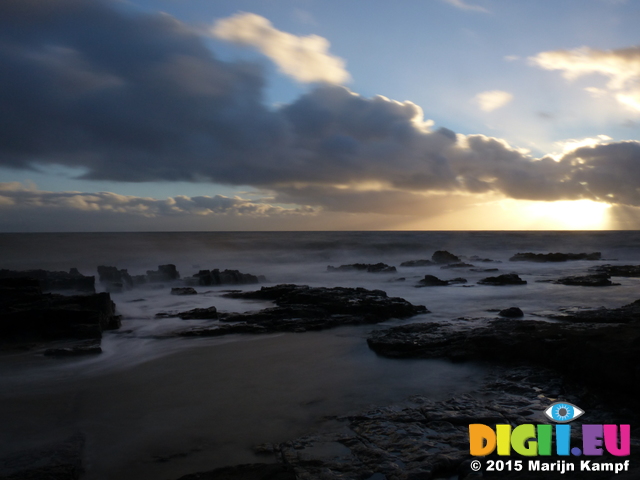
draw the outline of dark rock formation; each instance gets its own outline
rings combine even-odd
[[[640,322],[623,325],[555,323],[537,321],[498,319],[481,326],[462,329],[443,324],[431,323],[410,324],[372,333],[367,341],[371,349],[381,355],[396,358],[448,358],[454,360],[489,360],[513,364],[523,362],[557,369],[561,375],[583,383],[612,398],[618,395],[630,402],[635,402],[640,392],[640,370],[634,367],[640,363]]]
[[[342,265],[338,267],[328,266],[327,269],[328,272],[337,272],[360,271],[365,271],[369,273],[396,273],[397,271],[396,266],[390,266],[381,262],[376,264],[354,264]]]
[[[425,275],[425,277],[419,281],[418,287],[443,286],[454,284],[460,284],[468,282],[466,279],[459,277],[453,279],[447,280],[442,280],[435,276],[431,275]]]
[[[224,322],[236,322],[232,324],[193,328],[176,334],[183,336],[214,336],[232,333],[265,333],[287,331],[301,332],[309,330],[320,330],[348,324],[371,324],[394,318],[406,318],[429,311],[423,306],[416,306],[399,297],[388,297],[386,293],[380,290],[367,290],[362,288],[324,287],[313,288],[308,286],[288,285],[278,285],[273,287],[263,287],[260,291],[248,292],[231,292],[224,296],[232,298],[273,300],[277,306],[254,312],[227,314],[219,314],[219,319]]]
[[[190,310],[182,312],[177,313],[161,312],[154,315],[158,318],[165,318],[178,317],[184,320],[201,319],[218,319],[218,313],[215,305],[207,308],[197,308]]]
[[[474,262],[493,263],[501,263],[500,261],[494,260],[487,258],[483,258],[476,255],[472,255],[474,256],[469,257],[469,260]]]
[[[618,308],[572,309],[573,308],[563,309],[558,312],[545,312],[539,313],[536,315],[557,319],[564,320],[575,323],[631,323],[640,321],[640,299],[636,301]]]
[[[474,265],[462,262],[458,262],[456,263],[452,263],[439,267],[442,269],[462,268],[464,268],[474,267]]]
[[[520,261],[543,262],[563,262],[573,260],[601,260],[601,252],[585,253],[553,253],[543,254],[527,252],[528,253],[518,253],[509,259],[512,261]]]
[[[505,478],[522,480],[551,479],[574,480],[587,478],[578,466],[574,472],[529,472],[527,467],[529,458],[513,453],[508,457],[493,455],[479,459],[469,455],[469,424],[478,423],[489,425],[502,424],[514,425],[548,423],[542,412],[557,399],[575,403],[588,410],[591,423],[632,423],[636,416],[622,415],[571,394],[572,387],[561,381],[555,372],[546,369],[519,366],[514,368],[497,368],[470,394],[461,394],[444,401],[416,395],[401,403],[335,418],[342,428],[311,434],[271,447],[278,459],[293,467],[299,480],[335,479],[350,480],[396,480]],[[525,467],[521,472],[505,469],[501,472],[486,472],[487,459],[495,460],[520,460]],[[605,472],[589,472],[589,477],[598,480],[622,478],[624,474]],[[572,436],[581,445],[580,419],[573,422]],[[469,465],[473,459],[482,461],[482,473],[474,473]],[[565,459],[570,464],[571,458],[553,455],[543,458],[550,463]],[[638,478],[638,466],[624,478]],[[634,466],[638,453],[631,453],[630,462]],[[632,432],[632,442],[637,441],[637,434]],[[604,457],[603,461],[609,462],[613,459]]]
[[[174,295],[197,295],[197,291],[191,287],[173,287],[171,290],[171,294]]]
[[[414,260],[403,262],[399,265],[401,266],[406,267],[418,267],[434,265],[434,264],[435,263],[430,260],[422,259],[418,260]]]
[[[218,268],[213,270],[201,270],[191,278],[196,279],[199,285],[205,286],[228,285],[255,284],[267,281],[265,277],[242,273],[237,270],[229,270],[227,269],[221,272]]]
[[[79,273],[76,268],[71,268],[70,272],[54,271],[48,271],[40,269],[25,271],[0,270],[0,279],[30,278],[36,280],[40,288],[44,291],[69,290],[73,290],[81,292],[95,293],[95,276],[85,276]]]
[[[572,276],[564,277],[551,281],[552,283],[573,286],[588,286],[592,287],[601,286],[614,286],[619,284],[611,282],[609,274],[604,273],[596,273],[598,274],[593,274],[581,276]]]
[[[117,267],[109,266],[98,266],[97,269],[100,283],[104,285],[107,290],[112,292],[116,292],[133,287],[134,281],[126,269],[118,269]]]
[[[610,265],[608,264],[590,268],[590,270],[606,274],[610,276],[631,277],[640,277],[640,265]]]
[[[103,330],[120,328],[120,317],[115,314],[115,306],[108,293],[102,293],[87,295],[66,296],[49,293],[43,294],[38,285],[38,281],[21,278],[13,282],[9,279],[4,279],[0,285],[0,338],[17,340],[24,339],[96,338],[100,338]]]
[[[461,259],[458,256],[454,255],[447,251],[436,251],[432,256],[432,261],[437,264],[460,263]]]
[[[471,268],[470,271],[477,272],[485,273],[492,272],[496,272],[500,270],[497,268]]]
[[[176,266],[172,264],[168,264],[166,265],[160,265],[156,271],[150,270],[146,271],[147,277],[148,282],[160,282],[176,280],[180,278],[179,272],[176,270]]]
[[[477,284],[498,286],[511,285],[523,285],[527,283],[527,282],[521,279],[518,275],[514,273],[509,274],[505,274],[494,277],[487,277],[477,282],[479,283]]]
[[[511,318],[517,318],[525,316],[523,312],[520,308],[516,307],[510,307],[499,311],[498,315],[502,317]]]
[[[296,476],[293,467],[289,465],[259,463],[257,464],[248,464],[218,468],[214,470],[186,475],[179,478],[178,480],[296,480]]]

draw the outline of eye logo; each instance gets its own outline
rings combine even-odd
[[[547,417],[553,421],[559,423],[567,423],[576,419],[585,413],[585,412],[578,407],[567,402],[558,402],[549,406],[544,412]]]

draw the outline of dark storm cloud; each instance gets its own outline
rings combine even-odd
[[[409,208],[420,210],[436,200],[424,192],[465,194],[497,193],[518,199],[551,200],[590,198],[639,206],[640,143],[628,142],[577,149],[557,161],[551,158],[534,159],[500,140],[481,135],[459,136],[446,128],[431,132],[420,107],[410,102],[398,102],[382,97],[364,98],[336,85],[318,85],[292,103],[274,110],[266,107],[263,99],[264,73],[254,64],[223,62],[215,58],[198,34],[169,15],[131,15],[117,10],[112,3],[74,0],[3,0],[0,9],[0,166],[27,169],[48,163],[85,168],[85,178],[137,182],[161,180],[205,181],[262,187],[274,191],[278,200],[342,211],[395,212]],[[205,208],[214,200],[195,197],[186,202],[190,208]]]

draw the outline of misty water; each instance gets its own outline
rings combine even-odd
[[[197,287],[198,296],[172,297],[169,282],[160,288],[142,287],[111,295],[123,320],[121,329],[104,334],[101,355],[81,358],[50,358],[37,351],[3,353],[0,358],[0,456],[61,440],[78,431],[85,435],[85,478],[168,479],[225,465],[270,460],[253,454],[252,445],[289,440],[319,429],[340,427],[331,417],[399,401],[415,393],[441,399],[476,388],[488,370],[488,366],[432,360],[393,360],[376,356],[365,344],[369,331],[410,322],[445,321],[463,326],[495,316],[486,310],[518,306],[525,312],[525,319],[541,319],[532,313],[569,306],[614,307],[639,299],[640,278],[614,278],[620,286],[601,288],[574,287],[535,282],[580,273],[597,264],[640,264],[639,234],[635,232],[239,232],[231,233],[0,234],[0,268],[66,270],[74,266],[86,275],[97,275],[97,265],[113,265],[138,275],[167,263],[174,263],[184,278],[202,269],[233,269],[267,277],[266,285],[290,283],[318,286],[355,286],[377,289],[427,307],[432,313],[370,325],[313,332],[264,335],[236,335],[214,338],[157,338],[164,333],[212,322],[204,320],[155,319],[156,312],[214,306],[222,312],[245,312],[272,306],[270,302],[244,301],[220,297],[225,287]],[[402,261],[430,258],[434,251],[444,249],[462,257],[476,255],[502,263],[474,263],[478,268],[500,268],[496,273],[471,272],[467,269],[442,270],[437,266],[412,268],[399,266]],[[512,254],[526,252],[602,252],[603,260],[556,263],[508,262]],[[360,262],[394,264],[399,270],[393,274],[327,272],[327,266]],[[476,285],[484,276],[515,272],[528,282],[527,286],[495,287]],[[445,279],[463,276],[473,288],[460,286],[414,288],[426,273]],[[259,286],[249,285],[238,288],[251,291]]]

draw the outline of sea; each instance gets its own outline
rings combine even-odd
[[[389,232],[178,232],[156,233],[0,233],[0,268],[16,270],[43,269],[63,272],[75,267],[84,275],[97,275],[97,265],[115,266],[134,275],[174,263],[184,279],[203,269],[233,269],[267,278],[262,285],[195,287],[199,295],[171,296],[172,283],[149,285],[111,294],[123,321],[121,329],[104,333],[101,354],[74,358],[45,357],[41,349],[0,353],[0,457],[8,458],[21,452],[46,447],[80,432],[85,437],[83,479],[176,479],[183,475],[233,464],[275,461],[254,452],[254,445],[291,440],[308,433],[343,427],[338,417],[373,407],[398,403],[416,394],[442,400],[461,393],[473,394],[491,369],[489,364],[381,358],[368,349],[366,339],[371,331],[414,322],[448,322],[463,328],[496,318],[495,310],[516,306],[523,310],[525,319],[545,320],[539,313],[570,307],[616,307],[640,299],[640,278],[613,278],[617,286],[595,288],[559,285],[543,281],[588,273],[589,268],[603,264],[640,265],[640,231],[467,232],[397,231]],[[348,326],[317,332],[241,335],[212,338],[163,338],[172,332],[213,321],[155,317],[156,313],[214,306],[221,312],[247,312],[272,306],[271,302],[228,299],[221,295],[230,288],[246,290],[284,283],[315,286],[376,288],[428,308],[430,312],[407,319],[393,319],[377,325]],[[479,269],[498,268],[498,272],[479,272],[466,268],[442,269],[438,266],[402,267],[401,262],[430,258],[437,250],[447,250]],[[587,253],[600,251],[603,259],[550,263],[510,262],[515,253]],[[382,262],[396,267],[396,273],[329,272],[327,266]],[[517,273],[528,284],[502,287],[478,285],[479,279],[503,273]],[[467,283],[440,287],[415,288],[427,273],[445,279],[464,277]],[[489,261],[469,260],[473,255]]]

